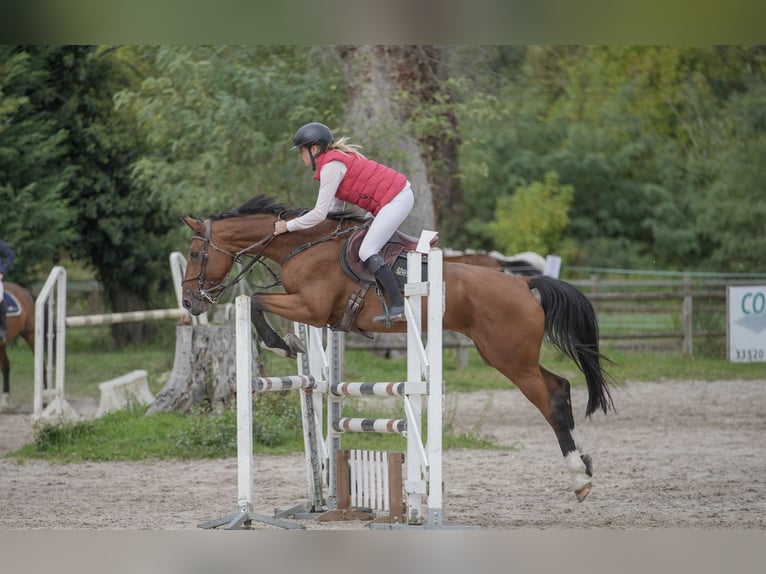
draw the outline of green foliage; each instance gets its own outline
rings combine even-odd
[[[513,196],[498,198],[494,219],[487,226],[497,246],[506,253],[514,253],[529,251],[546,254],[554,252],[561,254],[563,233],[568,223],[568,213],[573,197],[573,187],[566,185],[560,185],[556,174],[548,173],[543,182],[534,182],[529,186],[517,188]]]
[[[766,151],[766,86],[759,85],[746,92],[732,96],[725,111],[726,130],[731,143],[716,155],[712,166],[716,176],[695,204],[695,211],[699,214],[702,233],[711,249],[709,267],[720,271],[743,272],[763,269],[766,261],[766,235],[763,231],[766,218],[766,204],[763,200],[764,162]]]
[[[673,268],[749,272],[762,270],[764,251],[762,181],[766,179],[764,101],[766,63],[763,46],[459,46],[437,49],[447,65],[433,68],[434,74],[402,87],[401,99],[423,91],[421,106],[412,108],[406,127],[423,146],[439,197],[457,198],[440,207],[451,248],[552,251],[548,243],[535,243],[536,235],[517,235],[518,243],[503,244],[494,219],[518,189],[532,190],[554,172],[561,187],[574,190],[560,243],[572,247],[563,265]],[[3,222],[2,237],[18,252],[12,278],[21,282],[46,277],[52,263],[74,259],[95,271],[116,311],[142,307],[168,289],[167,252],[186,247],[186,230],[176,220],[182,214],[201,215],[234,207],[256,193],[269,193],[292,205],[312,205],[316,188],[304,167],[288,150],[296,126],[320,119],[342,134],[347,102],[341,63],[334,48],[302,46],[39,46],[0,46],[0,201],[13,211]],[[525,204],[524,218],[535,219],[550,206]],[[416,60],[400,62],[403,78]],[[439,145],[460,146],[455,158]],[[407,53],[406,49],[384,51],[388,58]],[[516,221],[522,225],[547,225],[547,221]]]
[[[3,216],[0,237],[15,250],[17,258],[11,273],[7,278],[23,284],[35,277],[41,269],[46,270],[65,244],[75,236],[71,226],[75,212],[62,194],[67,180],[75,168],[65,163],[67,132],[47,114],[42,105],[53,96],[44,89],[49,74],[43,57],[34,57],[22,49],[11,46],[0,46],[0,203],[10,211]]]
[[[295,395],[288,393],[269,393],[258,398],[253,407],[253,447],[260,451],[276,449],[288,445],[293,447],[297,444],[302,444],[302,431],[300,406]],[[237,413],[235,407],[218,414],[196,412],[188,417],[187,425],[179,431],[176,443],[180,452],[211,457],[218,456],[235,456],[237,445]]]
[[[34,444],[26,446],[14,455],[18,457],[36,457],[71,462],[87,460],[143,460],[153,458],[168,458],[185,459],[231,457],[237,456],[237,409],[228,409],[219,414],[200,411],[187,415],[161,413],[145,416],[146,407],[136,406],[111,412],[97,419],[74,422],[41,424],[36,430]],[[278,453],[294,451],[303,447],[300,407],[295,396],[274,393],[261,398],[254,407],[253,441],[255,450],[261,452]]]
[[[557,173],[561,183],[575,188],[566,235],[577,249],[577,255],[563,263],[613,267],[645,267],[755,271],[763,266],[757,228],[763,219],[756,196],[765,174],[760,141],[764,133],[762,88],[766,61],[761,47],[711,47],[689,48],[640,46],[604,47],[531,46],[517,52],[479,50],[474,72],[459,71],[471,79],[460,91],[459,123],[463,140],[460,168],[468,207],[463,239],[467,247],[499,248],[488,228],[496,199],[542,179],[547,172]]]
[[[150,149],[134,163],[133,176],[178,214],[202,214],[234,208],[256,193],[272,194],[293,205],[313,204],[314,187],[302,166],[289,150],[297,126],[310,121],[322,121],[333,127],[338,125],[343,102],[340,93],[339,64],[323,50],[300,47],[216,46],[135,47],[135,56],[149,68],[139,85],[120,91],[115,100],[118,108],[132,114],[147,135]],[[311,189],[311,194],[299,192]]]
[[[135,406],[130,408],[114,411],[96,419],[75,422],[55,423],[48,423],[37,426],[34,445],[28,445],[19,451],[15,456],[44,458],[64,462],[112,460],[142,460],[152,458],[177,458],[204,457],[206,453],[197,451],[192,453],[180,451],[174,446],[175,442],[172,437],[178,424],[184,420],[180,415],[155,415],[148,417],[144,415],[146,407]]]
[[[160,286],[167,288],[167,254],[170,250],[165,236],[176,224],[163,203],[146,188],[135,184],[131,178],[132,163],[145,151],[144,143],[130,117],[115,111],[113,102],[114,94],[132,83],[122,63],[116,59],[111,50],[85,46],[81,47],[63,47],[48,55],[49,66],[58,73],[51,76],[51,85],[64,99],[50,108],[52,116],[68,130],[68,162],[78,168],[65,190],[65,196],[77,210],[76,224],[77,241],[69,245],[71,255],[90,261],[97,271],[97,277],[102,282],[113,309],[119,311],[145,308]]]

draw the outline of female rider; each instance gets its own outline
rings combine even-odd
[[[390,302],[386,314],[374,317],[375,321],[388,323],[405,319],[403,298],[391,268],[386,265],[380,251],[410,213],[414,204],[414,195],[406,176],[389,167],[371,160],[362,155],[359,146],[348,143],[348,137],[334,141],[331,130],[325,124],[314,122],[301,126],[295,134],[292,149],[298,148],[304,164],[315,172],[313,178],[319,181],[319,190],[315,207],[304,215],[288,221],[278,220],[275,224],[275,235],[310,228],[325,220],[329,212],[343,210],[343,202],[348,202],[366,210],[373,218],[370,227],[359,248],[359,255],[368,270],[382,287]]]

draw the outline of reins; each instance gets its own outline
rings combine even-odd
[[[196,277],[198,281],[198,294],[213,304],[217,303],[226,291],[241,280],[244,275],[258,262],[263,263],[262,253],[274,239],[275,235],[269,235],[237,252],[233,253],[219,247],[211,240],[211,219],[204,220],[205,228],[205,237],[196,235],[191,238],[202,240],[204,246],[200,270]],[[205,275],[209,255],[209,251],[211,247],[215,250],[231,257],[233,261],[239,262],[242,255],[246,254],[252,256],[251,260],[243,267],[235,277],[228,282],[215,285],[208,289],[204,289]],[[276,280],[272,286],[279,284],[279,280],[267,265],[266,267]],[[254,254],[248,253],[257,246],[262,246],[258,253]],[[183,282],[192,280],[195,278],[186,278]]]
[[[275,279],[275,283],[261,288],[269,288],[281,284],[281,279],[264,262],[263,252],[277,236],[271,234],[235,253],[230,252],[219,247],[211,239],[211,219],[204,220],[205,236],[194,235],[191,239],[200,239],[204,245],[199,273],[197,274],[198,288],[199,295],[213,304],[217,303],[227,290],[240,281],[245,274],[257,263],[262,263]],[[239,262],[242,255],[248,255],[253,258],[240,270],[234,278],[227,282],[214,285],[209,289],[204,289],[205,276],[209,255],[210,248],[229,256],[234,262]],[[369,226],[370,222],[342,229],[343,219],[341,217],[335,230],[327,236],[305,243],[289,252],[282,261],[281,266],[297,255],[317,245],[350,235],[356,231]],[[260,250],[254,254],[249,252],[260,245]],[[183,280],[185,282],[195,279],[191,277]]]
[[[286,255],[282,262],[283,265],[296,255],[316,245],[342,237],[349,235],[358,230],[367,227],[371,224],[368,222],[361,225],[353,226],[343,230],[341,228],[344,219],[340,219],[336,228],[336,230],[329,235],[316,240],[310,241],[294,249]]]

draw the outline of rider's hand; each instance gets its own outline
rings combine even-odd
[[[277,235],[288,232],[287,226],[287,222],[283,220],[278,220],[275,222],[274,229],[274,235]]]

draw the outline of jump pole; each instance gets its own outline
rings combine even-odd
[[[254,521],[269,524],[287,529],[306,529],[302,525],[255,513],[253,505],[253,449],[252,426],[252,360],[250,314],[250,300],[248,296],[241,295],[236,298],[236,325],[235,336],[237,348],[236,356],[237,420],[238,495],[238,510],[228,515],[200,524],[198,528],[209,529],[223,526],[227,530],[238,529],[244,524]]]

